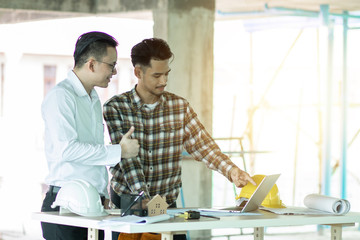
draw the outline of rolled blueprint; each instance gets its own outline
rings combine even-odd
[[[350,209],[350,202],[346,200],[318,194],[310,194],[305,197],[304,201],[304,205],[309,208],[332,213],[339,214],[339,215],[348,213]]]

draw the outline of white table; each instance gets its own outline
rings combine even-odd
[[[254,240],[264,240],[264,227],[271,227],[297,226],[308,225],[331,225],[331,240],[342,240],[342,226],[352,226],[356,223],[360,222],[360,213],[351,212],[343,216],[325,215],[278,215],[263,211],[259,211],[263,215],[250,215],[223,217],[220,220],[202,217],[198,220],[186,220],[177,217],[166,221],[144,225],[128,224],[106,227],[99,227],[98,223],[104,219],[118,216],[95,217],[91,218],[73,214],[61,215],[57,212],[37,213],[33,213],[32,218],[44,222],[61,224],[88,228],[88,240],[97,240],[98,229],[103,229],[105,232],[105,239],[111,239],[111,231],[130,233],[155,232],[162,233],[162,240],[172,240],[175,232],[183,231],[216,229],[227,228],[254,228]]]

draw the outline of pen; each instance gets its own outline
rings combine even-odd
[[[121,215],[122,218],[129,209],[130,211],[130,209],[139,199],[144,193],[144,191],[141,191],[139,194],[134,200],[128,207]]]

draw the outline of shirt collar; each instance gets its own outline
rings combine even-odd
[[[72,70],[68,72],[68,79],[69,79],[71,84],[74,88],[75,93],[79,96],[81,97],[84,96],[88,96],[88,94],[85,89],[80,80]],[[98,98],[98,95],[97,95],[95,90],[93,88],[92,91],[90,93],[91,98],[93,99]]]
[[[140,109],[144,104],[144,103],[141,99],[139,95],[137,94],[136,89],[135,91],[137,85],[135,85],[135,87],[131,90],[130,95],[131,93],[131,100],[132,104],[135,108]],[[163,93],[160,97],[159,102],[159,104],[163,109],[166,105],[166,99]]]

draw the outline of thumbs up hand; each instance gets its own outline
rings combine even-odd
[[[130,158],[138,156],[139,148],[138,140],[136,139],[131,139],[131,135],[134,131],[135,128],[132,126],[129,130],[122,138],[120,142],[121,150],[121,157],[124,158]]]

